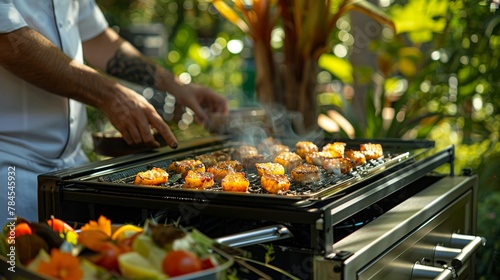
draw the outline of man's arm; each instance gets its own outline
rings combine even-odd
[[[209,89],[195,84],[191,84],[187,85],[180,82],[177,77],[150,59],[144,56],[134,47],[128,42],[124,40],[115,32],[109,28],[96,37],[84,43],[84,56],[87,62],[90,65],[118,78],[142,85],[156,88],[156,89],[169,92],[175,96],[178,104],[186,106],[192,109],[198,122],[204,123],[209,120],[207,113],[213,112],[226,113],[228,109],[227,100]]]
[[[122,133],[125,140],[130,144],[144,143],[154,146],[158,145],[150,132],[150,126],[156,129],[173,148],[177,146],[176,140],[169,128],[148,102],[142,97],[131,90],[103,76],[93,69],[69,58],[41,34],[31,28],[25,27],[9,33],[0,34],[0,65],[11,72],[30,83],[55,94],[74,99],[98,108],[104,112],[116,128]]]

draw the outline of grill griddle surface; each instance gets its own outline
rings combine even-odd
[[[123,194],[135,195],[145,195],[149,192],[154,195],[159,195],[171,197],[195,197],[196,193],[217,193],[217,199],[227,200],[236,199],[236,201],[243,199],[246,203],[259,196],[260,201],[270,199],[274,202],[287,204],[291,202],[295,203],[305,200],[321,200],[338,194],[353,185],[358,185],[367,179],[377,175],[390,168],[396,166],[409,159],[410,153],[404,152],[392,154],[386,153],[384,157],[376,160],[368,160],[363,166],[355,166],[352,171],[341,175],[330,173],[320,167],[321,173],[321,181],[304,184],[291,180],[289,172],[287,175],[290,181],[290,190],[279,194],[270,194],[261,187],[260,179],[255,170],[242,170],[249,181],[250,185],[247,193],[224,192],[219,182],[215,182],[213,188],[202,190],[183,189],[184,181],[179,174],[169,172],[169,182],[158,186],[141,186],[132,184],[137,173],[156,167],[167,169],[172,162],[187,159],[192,159],[200,155],[217,151],[231,152],[228,150],[242,143],[231,143],[219,147],[192,151],[174,156],[170,156],[131,167],[101,175],[94,178],[87,179],[96,190],[103,191],[119,192]],[[208,198],[214,195],[207,194]]]

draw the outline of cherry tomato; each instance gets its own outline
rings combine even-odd
[[[23,222],[15,225],[15,232],[14,232],[16,237],[18,237],[24,235],[30,235],[32,234],[32,230],[28,223]]]
[[[59,219],[55,218],[52,218],[47,221],[47,222],[50,227],[55,231],[59,233],[64,233],[70,231],[74,232],[74,229],[68,224]]]
[[[110,242],[107,242],[102,245],[99,251],[97,256],[95,256],[92,260],[95,264],[105,268],[108,270],[113,271],[117,271],[119,270],[118,261],[118,257],[122,252],[119,247],[114,244]]]
[[[122,253],[124,253],[132,251],[132,245],[134,241],[135,238],[143,232],[137,232],[131,236],[121,239],[117,242],[117,246],[118,246]]]
[[[207,258],[201,259],[201,265],[203,270],[208,269],[216,267],[215,266],[212,261],[208,256]]]
[[[182,250],[178,250],[176,251],[171,251],[167,253],[162,262],[162,267],[164,272],[169,276],[178,276],[202,270],[202,266],[201,262],[198,257],[194,254],[190,252]]]

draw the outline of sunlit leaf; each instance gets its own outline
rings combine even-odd
[[[318,63],[320,67],[330,72],[331,73],[343,82],[349,84],[353,83],[353,68],[351,64],[347,61],[343,59],[339,58],[334,55],[330,54],[323,54],[319,59]]]
[[[376,6],[367,1],[351,0],[348,6],[352,5],[352,8],[349,8],[365,14],[371,18],[390,27],[390,28],[394,30],[397,28],[394,23],[393,19],[387,14],[379,8]]]
[[[229,21],[237,26],[244,32],[248,34],[249,34],[250,30],[247,25],[233,9],[229,6],[222,0],[213,0],[212,2],[214,6],[219,12],[219,13],[223,16]]]
[[[411,40],[418,43],[430,41],[432,38],[432,33],[438,33],[443,31],[446,25],[446,15],[448,11],[448,0],[412,0],[403,7],[395,6],[391,9],[392,18],[395,24],[396,33],[410,33],[409,35]]]

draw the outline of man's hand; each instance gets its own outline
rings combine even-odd
[[[185,85],[171,72],[163,68],[155,62],[144,56],[134,47],[123,39],[112,29],[108,28],[101,34],[83,44],[85,59],[90,65],[115,77],[144,86],[154,87],[159,90],[168,92],[175,96],[177,104],[188,107],[195,113],[195,121],[204,125],[208,125],[210,113],[220,113],[224,114],[228,112],[227,100],[210,89],[194,84]],[[144,98],[135,97],[136,105],[128,104],[122,104],[117,100],[117,107],[121,110],[128,107],[129,115],[136,111],[128,121],[141,122],[148,120],[150,125],[158,130],[169,144],[173,144],[171,133],[166,125],[160,125],[158,121],[159,117],[151,106],[146,106]],[[120,118],[119,113],[108,110],[107,113],[114,116],[112,124],[123,133],[127,140],[135,143],[141,139],[146,143],[151,138],[137,137],[144,134],[146,128],[133,128]],[[126,100],[122,96],[117,96],[118,100]],[[143,108],[132,110],[133,106]],[[147,117],[137,112],[147,113]],[[115,95],[122,95],[119,91]],[[141,103],[136,100],[141,99]]]
[[[211,113],[219,113],[224,114],[228,113],[228,100],[214,92],[209,88],[195,84],[189,84],[181,87],[181,94],[176,94],[176,100],[178,104],[188,107],[195,113],[195,121],[200,124],[204,125],[205,127],[209,125],[210,120],[209,118]]]
[[[113,125],[122,135],[127,144],[132,145],[138,145],[143,143],[153,148],[160,146],[151,133],[151,128],[155,129],[166,141],[169,146],[173,148],[177,148],[178,144],[176,139],[169,127],[158,114],[153,106],[141,95],[132,90],[117,84],[116,93],[111,95],[99,105],[99,109],[104,112]]]

